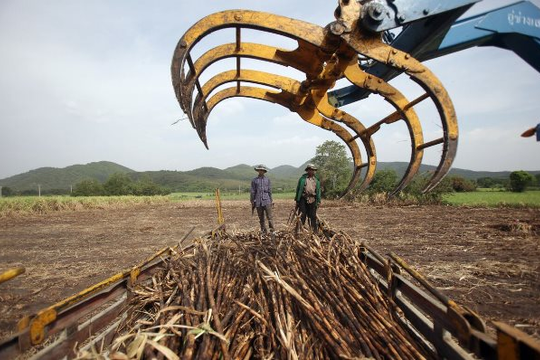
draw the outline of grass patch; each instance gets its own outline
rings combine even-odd
[[[0,198],[0,217],[29,214],[42,214],[60,211],[73,211],[89,209],[105,209],[124,208],[139,204],[160,204],[172,201],[215,200],[214,192],[203,192],[193,193],[183,192],[175,193],[165,196],[107,196],[85,197],[56,196],[28,197],[6,197]],[[443,203],[460,206],[509,207],[527,207],[540,208],[540,190],[517,193],[503,191],[483,191],[447,194],[443,196]],[[241,193],[235,192],[221,192],[221,200],[230,200],[249,201],[250,194],[245,192]],[[273,199],[280,199],[293,200],[295,192],[273,193]]]
[[[97,196],[81,197],[59,196],[44,196],[4,197],[0,198],[0,217],[19,215],[36,214],[43,214],[58,211],[73,211],[89,209],[103,209],[124,208],[139,204],[160,204],[172,201],[215,200],[215,196],[214,192],[205,192],[187,193],[175,193],[165,196]],[[250,193],[226,192],[221,192],[221,200],[239,200],[249,202]],[[273,199],[294,199],[294,192],[287,193],[277,193],[273,194]]]
[[[515,207],[531,207],[540,208],[540,191],[528,191],[519,193],[504,191],[478,191],[476,192],[456,193],[446,194],[442,197],[444,202],[451,205],[468,206],[477,206],[498,207],[502,206]]]
[[[214,192],[200,192],[196,193],[188,192],[178,192],[178,193],[169,194],[169,198],[174,201],[199,200],[214,200],[215,196]],[[235,192],[227,192],[221,191],[220,194],[222,200],[244,200],[249,202],[250,197],[250,193],[242,192],[241,193]],[[273,199],[293,199],[296,193],[292,192],[287,192],[285,193],[273,193],[272,196]]]
[[[35,196],[33,197],[18,197],[0,198],[0,217],[16,215],[33,214],[43,214],[58,211],[74,211],[88,209],[100,209],[123,208],[138,204],[156,204],[171,201],[167,196],[111,196],[89,197],[51,196],[45,196],[39,197]]]
[[[498,188],[477,188],[476,191],[481,192],[508,192],[508,190],[504,188],[500,187]]]

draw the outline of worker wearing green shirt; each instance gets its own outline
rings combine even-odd
[[[317,232],[317,214],[316,216],[317,209],[321,201],[321,193],[320,182],[315,173],[317,170],[316,166],[312,164],[308,164],[305,169],[306,173],[300,177],[297,187],[295,199],[297,207],[300,211],[302,224],[305,224],[306,218],[309,218],[309,222],[314,232]]]

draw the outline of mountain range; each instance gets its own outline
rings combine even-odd
[[[115,173],[125,173],[134,180],[149,179],[159,185],[168,187],[174,191],[207,191],[218,187],[225,190],[230,190],[249,187],[251,179],[256,176],[253,166],[242,164],[222,169],[211,167],[203,167],[188,171],[150,171],[138,172],[116,163],[105,161],[101,161],[82,165],[74,165],[62,168],[43,167],[0,180],[0,186],[8,187],[16,191],[35,190],[39,186],[42,191],[63,189],[67,191],[73,186],[82,180],[93,179],[103,182],[111,175]],[[283,165],[270,169],[268,176],[272,181],[274,189],[292,190],[296,186],[296,182],[299,176],[304,173],[305,163],[298,167]],[[472,180],[484,177],[499,178],[507,179],[511,171],[492,172],[482,171],[476,171],[454,168],[449,174],[463,177]],[[377,166],[378,170],[394,169],[400,177],[404,172],[409,164],[405,162],[380,162]],[[419,172],[433,171],[437,167],[429,165],[422,165]],[[534,175],[540,173],[540,171],[530,171]]]

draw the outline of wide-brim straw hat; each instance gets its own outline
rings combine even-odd
[[[256,172],[257,171],[262,170],[266,172],[268,172],[268,168],[264,165],[260,164],[261,165],[258,165],[254,168]]]
[[[306,172],[309,169],[315,170],[316,172],[317,168],[314,164],[308,164],[305,169]]]

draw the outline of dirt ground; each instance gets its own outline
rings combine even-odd
[[[496,209],[438,206],[383,207],[331,202],[324,202],[318,214],[335,229],[345,231],[352,237],[365,242],[381,254],[396,253],[422,273],[437,287],[455,301],[476,311],[487,321],[496,320],[507,322],[540,339],[540,210],[503,208]],[[161,205],[138,205],[123,209],[105,209],[0,218],[0,271],[22,265],[27,271],[18,277],[0,285],[0,338],[7,336],[14,330],[16,322],[24,315],[33,313],[114,274],[131,267],[163,247],[177,244],[191,228],[196,227],[189,238],[203,235],[217,225],[214,201],[173,202]],[[249,204],[241,201],[227,201],[222,204],[228,231],[255,231],[259,228],[256,216],[252,216]],[[275,216],[278,229],[286,230],[286,222],[293,205],[292,201],[276,201]]]

